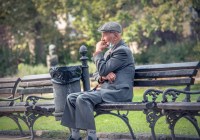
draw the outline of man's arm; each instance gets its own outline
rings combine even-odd
[[[107,80],[111,83],[115,80],[116,76],[113,72],[111,72],[106,76],[100,76],[98,72],[96,72],[93,74],[93,78],[97,81],[98,81],[99,84],[105,83],[103,82]]]
[[[111,72],[113,72],[119,68],[122,67],[127,64],[127,59],[128,57],[126,51],[123,47],[119,47],[121,48],[114,50],[114,53],[113,51],[112,55],[108,61],[104,60],[103,55],[103,53],[98,53],[93,57],[94,59],[95,65],[96,63],[97,70],[100,76],[106,76]]]

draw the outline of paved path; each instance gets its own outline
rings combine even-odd
[[[22,138],[14,136],[0,136],[0,140],[30,140],[30,138]],[[35,140],[65,140],[63,139],[57,139],[43,138],[35,138]],[[112,139],[104,138],[100,138],[100,140],[132,140],[130,139]]]
[[[130,134],[116,133],[97,133],[97,135],[100,139],[101,140],[131,140]],[[43,136],[43,135],[36,135],[38,136],[34,139],[37,140],[66,140],[66,134],[62,135],[62,133],[59,133],[55,135],[52,135],[52,133],[54,132],[49,131],[45,131],[42,133],[50,133],[51,135],[48,135],[48,137]],[[30,137],[22,138],[18,135],[15,134],[17,133],[3,133],[1,134],[0,135],[0,140],[30,140]],[[137,140],[151,140],[151,134],[136,134]],[[200,140],[200,139],[196,137],[198,136],[194,137],[188,137],[188,135],[186,139],[186,137],[182,135],[183,136],[177,136],[177,140]],[[171,140],[171,136],[167,135],[157,135],[157,139],[160,140]],[[55,138],[47,138],[50,137],[52,136]],[[42,136],[44,137],[42,139]]]

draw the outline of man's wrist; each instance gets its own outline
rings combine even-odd
[[[103,77],[100,77],[98,80],[99,83],[102,84],[104,82]]]
[[[96,51],[93,53],[93,57],[94,56],[102,52],[103,51]]]

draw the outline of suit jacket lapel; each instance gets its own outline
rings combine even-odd
[[[104,56],[105,61],[109,60],[110,59],[110,55],[111,51],[109,48],[108,52],[107,50]]]

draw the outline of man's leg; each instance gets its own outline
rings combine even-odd
[[[96,133],[96,130],[92,130],[88,129],[87,132],[87,136],[88,134],[87,139],[88,140],[98,140]]]
[[[92,92],[86,92],[78,96],[76,102],[76,108],[75,112],[76,122],[75,120],[77,129],[78,128],[87,130],[88,136],[89,137],[91,137],[87,139],[89,139],[96,140],[97,138],[96,134],[96,130],[94,118],[94,106],[102,102],[102,98],[100,93],[99,92],[101,91],[96,91]]]
[[[75,112],[76,100],[78,96],[82,94],[81,92],[77,92],[79,93],[74,93],[70,94],[67,96],[65,108],[63,114],[61,121],[61,125],[62,125],[72,128],[76,128],[75,121]]]
[[[77,140],[81,139],[80,132],[80,130],[78,129],[71,128],[71,138],[72,138],[76,140]]]
[[[67,139],[70,140],[81,140],[80,134],[80,130],[76,128],[75,123],[75,108],[76,108],[75,106],[77,97],[81,94],[83,93],[79,92],[77,93],[73,93],[68,95],[66,101],[66,103],[64,111],[61,122],[61,126],[62,125],[69,127],[71,130],[71,136]]]

